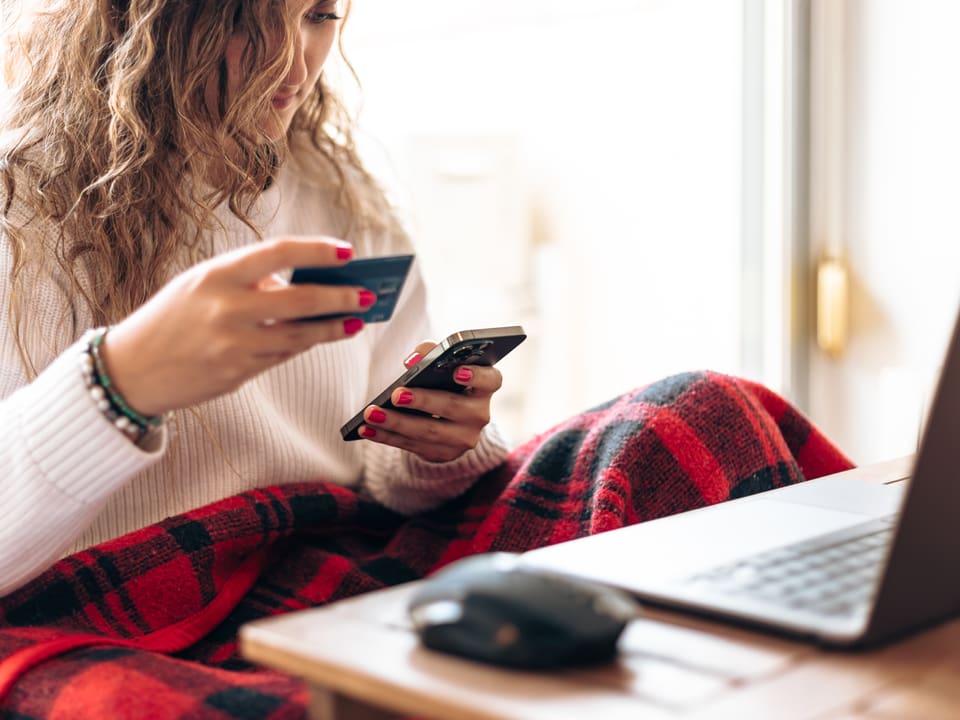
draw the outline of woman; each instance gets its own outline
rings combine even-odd
[[[0,548],[0,707],[21,717],[304,717],[307,692],[295,678],[257,671],[236,654],[238,628],[256,617],[318,605],[417,578],[468,554],[494,550],[523,551],[835,471],[850,464],[783,400],[755,384],[709,373],[677,375],[587,411],[532,439],[509,454],[487,419],[501,374],[489,367],[450,368],[455,381],[473,389],[466,394],[413,389],[406,404],[424,413],[414,417],[368,406],[362,442],[343,443],[337,427],[431,345],[416,342],[428,334],[423,283],[415,267],[390,321],[364,327],[357,315],[375,299],[365,287],[287,286],[282,273],[294,266],[335,266],[354,258],[412,251],[386,201],[353,152],[348,125],[323,80],[323,68],[335,41],[342,8],[330,0],[43,0],[27,16],[10,18],[0,125]],[[298,323],[297,318],[341,314],[338,320]],[[434,513],[420,513],[460,495]]]
[[[422,280],[414,267],[391,322],[365,327],[356,316],[375,299],[365,287],[288,286],[279,275],[291,267],[341,264],[352,258],[412,251],[387,202],[354,153],[348,125],[322,76],[344,9],[335,0],[146,0],[142,2],[46,0],[24,17],[9,18],[5,97],[0,105],[0,304],[0,544],[30,550],[0,558],[0,595],[19,587],[66,554],[253,487],[321,478],[366,489],[382,504],[404,513],[419,512],[460,494],[506,456],[506,445],[489,423],[490,399],[502,381],[494,368],[467,367],[457,381],[474,389],[466,395],[416,390],[408,405],[428,413],[418,418],[367,407],[363,443],[343,443],[336,428],[414,359],[431,345],[414,345],[429,334]],[[304,323],[296,318],[332,313],[347,314],[346,319]]]

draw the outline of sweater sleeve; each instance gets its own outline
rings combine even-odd
[[[373,497],[389,508],[404,514],[413,514],[431,509],[461,494],[470,488],[481,475],[499,465],[509,453],[508,445],[492,422],[484,428],[479,444],[452,462],[431,463],[405,450],[371,442],[365,442],[364,485]],[[426,293],[418,265],[415,263],[391,321],[375,331],[370,396],[375,395],[403,370],[402,361],[414,348],[417,343],[430,337],[430,327],[427,316]]]
[[[92,521],[115,490],[162,455],[166,439],[165,432],[149,439],[150,446],[135,446],[104,417],[87,390],[80,368],[81,342],[76,339],[85,328],[86,318],[79,318],[65,301],[66,292],[51,273],[27,266],[22,271],[25,282],[17,284],[28,297],[21,298],[21,307],[28,308],[17,327],[12,324],[10,309],[12,252],[4,236],[0,233],[0,438],[0,545],[8,550],[0,555],[0,595],[7,594],[42,572],[63,555]],[[34,369],[31,377],[21,356],[21,348]]]
[[[55,562],[89,525],[112,492],[162,455],[166,434],[160,434],[151,447],[142,448],[130,442],[103,415],[87,391],[79,369],[81,349],[79,342],[63,353],[32,382],[19,388],[0,403],[0,437],[6,439],[0,448],[0,546],[20,550],[0,554],[0,595],[6,594],[30,580]]]
[[[466,492],[481,475],[502,463],[509,451],[507,443],[493,424],[488,424],[484,429],[478,445],[454,461],[445,463],[432,463],[421,459],[414,454],[385,445],[370,444],[366,470],[366,487],[373,497],[389,508],[403,514],[410,515],[429,510]]]

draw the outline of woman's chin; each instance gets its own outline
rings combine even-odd
[[[283,115],[267,120],[264,125],[263,132],[264,137],[269,140],[274,142],[282,140],[286,135],[292,122],[292,112],[288,116],[286,112]]]

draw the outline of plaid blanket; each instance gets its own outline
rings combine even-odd
[[[502,466],[483,477],[469,493],[436,510],[413,518],[400,517],[352,490],[322,482],[273,486],[232,497],[67,557],[26,586],[0,600],[0,701],[3,718],[156,718],[281,719],[305,717],[307,694],[302,681],[247,664],[237,653],[235,640],[240,624],[265,616],[314,606],[422,577],[438,567],[469,554],[495,550],[520,551],[608,530],[849,468],[852,463],[786,401],[757,383],[711,373],[678,375],[624,395],[565,422],[516,449]]]

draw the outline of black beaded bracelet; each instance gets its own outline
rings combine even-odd
[[[109,328],[103,327],[91,331],[87,345],[81,360],[81,367],[87,387],[98,407],[117,429],[137,441],[152,429],[160,427],[165,421],[165,416],[145,416],[133,410],[117,390],[107,373],[100,349]]]

